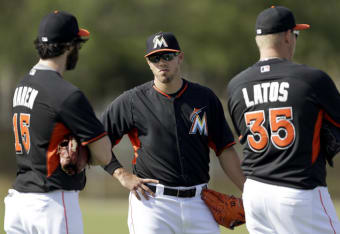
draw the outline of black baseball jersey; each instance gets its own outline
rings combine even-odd
[[[247,177],[267,183],[302,189],[312,189],[318,186],[326,186],[326,173],[325,158],[320,151],[320,129],[325,118],[329,119],[335,125],[340,127],[340,96],[334,83],[328,75],[321,71],[304,65],[299,65],[283,59],[273,59],[258,62],[232,79],[228,86],[228,108],[235,128],[240,137],[240,142],[245,145],[243,152],[244,158],[242,164],[242,169]]]
[[[80,173],[74,176],[70,176],[63,172],[60,167],[59,158],[56,153],[58,144],[67,134],[72,134],[80,141],[83,146],[100,138],[106,134],[101,123],[96,117],[92,108],[83,93],[76,87],[62,78],[60,74],[38,64],[20,81],[15,90],[13,98],[13,106],[12,119],[15,141],[15,146],[17,165],[17,176],[13,188],[21,192],[46,192],[58,189],[69,190],[80,190],[84,188],[86,179],[85,172]]]
[[[210,89],[184,80],[182,89],[175,95],[168,95],[159,90],[153,85],[153,81],[149,82],[125,92],[112,102],[102,116],[103,124],[113,143],[117,144],[124,134],[128,134],[134,149],[133,168],[134,174],[142,178],[158,179],[160,183],[169,186],[190,186],[209,182],[209,147],[215,150],[217,156],[226,148],[234,144],[234,139],[225,119],[223,108],[219,100]]]

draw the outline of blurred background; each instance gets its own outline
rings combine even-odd
[[[0,0],[0,27],[1,31],[0,44],[0,135],[1,139],[0,150],[1,157],[0,170],[0,195],[4,197],[14,178],[16,172],[13,135],[10,112],[14,88],[19,79],[37,63],[38,57],[33,45],[41,18],[53,10],[64,10],[72,13],[78,18],[79,26],[89,30],[91,34],[90,40],[85,44],[80,52],[80,60],[75,70],[64,74],[65,79],[69,80],[83,90],[93,106],[98,116],[112,100],[124,91],[152,79],[152,75],[144,59],[145,43],[148,36],[160,31],[169,31],[175,34],[185,55],[185,59],[182,69],[183,77],[191,81],[200,83],[209,87],[220,97],[225,109],[227,120],[231,124],[226,108],[226,85],[233,76],[258,60],[258,53],[254,38],[254,25],[258,13],[271,5],[283,5],[288,7],[294,12],[297,23],[308,23],[312,28],[299,34],[295,57],[296,62],[310,65],[325,71],[333,78],[339,89],[340,85],[340,42],[340,28],[338,24],[340,20],[340,1],[334,0],[323,1],[293,0],[282,1],[254,0],[231,1],[219,0],[167,0],[102,0],[98,1],[88,0],[56,0],[52,1],[30,0]],[[81,201],[94,201],[103,199],[120,198],[121,203],[126,204],[128,192],[100,168],[94,166],[88,170],[88,183],[85,191],[81,192]],[[212,154],[211,161],[211,186],[223,192],[241,195],[223,174],[217,163],[216,157]],[[329,168],[328,185],[333,198],[338,200],[340,196],[339,176],[340,158],[335,160],[335,168]],[[131,169],[131,161],[133,157],[131,143],[125,138],[114,150],[117,156],[124,166]],[[239,144],[237,147],[241,156],[241,148]],[[95,208],[98,203],[91,203]],[[124,206],[123,215],[127,213]]]

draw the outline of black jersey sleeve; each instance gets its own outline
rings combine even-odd
[[[106,135],[103,126],[98,119],[95,114],[89,102],[82,92],[78,90],[70,95],[62,104],[60,108],[59,114],[62,121],[66,126],[68,128],[71,130],[72,134],[79,138],[80,142],[85,145],[98,139]]]
[[[243,136],[246,136],[249,130],[248,129],[243,118],[244,111],[245,111],[242,104],[242,98],[239,93],[239,84],[240,83],[236,82],[235,76],[228,84],[227,89],[227,104],[228,112],[232,122],[235,131],[238,137],[239,142],[244,145],[246,138]],[[242,78],[237,78],[237,80],[243,80],[243,79],[245,72],[242,72],[241,74],[236,77],[240,77]]]
[[[231,119],[233,123],[234,129],[235,130],[237,135],[240,136],[240,131],[238,127],[236,126],[240,126],[233,117],[234,117],[233,113],[232,115],[233,111],[231,97],[228,97],[227,100],[228,111]]]
[[[317,82],[313,83],[315,92],[316,94],[316,100],[319,104],[321,107],[332,120],[333,124],[338,125],[339,128],[340,126],[340,107],[339,109],[340,101],[340,96],[335,84],[331,78],[325,73],[321,71],[318,72],[322,73],[320,75],[321,78],[318,79]]]
[[[132,119],[131,108],[132,108],[130,96],[128,92],[124,92],[124,93],[115,99],[107,108],[101,115],[100,119],[104,126],[104,128],[107,132],[113,146],[114,145],[118,144],[121,139],[123,135],[127,133],[131,127],[132,123]],[[113,153],[113,160],[106,166],[104,168],[108,173],[112,175],[116,169],[122,167],[116,159]]]
[[[235,144],[234,138],[225,117],[223,107],[220,101],[217,96],[213,93],[211,100],[212,103],[210,104],[212,108],[211,110],[211,114],[212,118],[209,124],[209,144],[211,148],[213,148],[217,156],[219,156],[223,151],[225,149]]]
[[[124,135],[129,132],[133,125],[132,106],[131,99],[131,95],[129,91],[122,94],[115,99],[107,108],[101,116],[101,120],[104,126],[104,128],[107,132],[110,138],[113,145],[116,145]]]

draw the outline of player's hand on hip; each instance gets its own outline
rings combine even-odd
[[[146,187],[145,183],[159,183],[159,181],[154,179],[146,179],[140,178],[124,169],[125,168],[119,168],[115,170],[114,175],[119,181],[122,185],[124,187],[128,189],[136,196],[138,200],[141,200],[140,194],[142,194],[148,201],[149,197],[148,194],[149,194],[154,197],[155,195],[153,191],[147,186]]]

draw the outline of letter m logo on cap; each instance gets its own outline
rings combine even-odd
[[[163,36],[159,35],[156,35],[153,40],[154,47],[153,47],[154,49],[158,47],[161,48],[162,46],[164,47],[168,47],[168,45]]]

